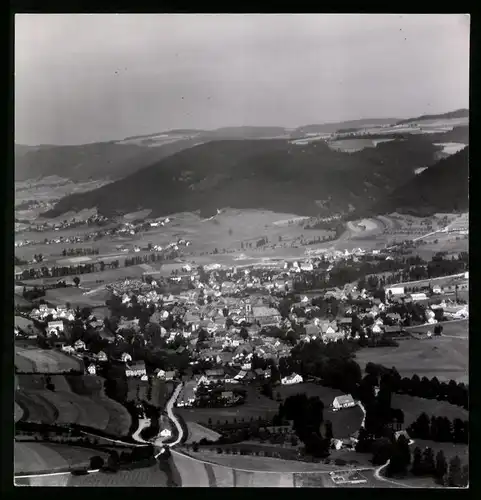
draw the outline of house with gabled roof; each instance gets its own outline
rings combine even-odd
[[[304,382],[303,381],[303,377],[298,374],[294,373],[290,375],[281,379],[281,384],[284,385],[291,385]]]
[[[348,394],[349,395],[344,395],[335,397],[332,404],[333,409],[336,411],[340,409],[353,407],[357,405],[352,396],[352,395]]]

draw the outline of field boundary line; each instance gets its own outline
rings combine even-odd
[[[370,470],[375,470],[375,467],[352,468],[348,469],[335,469],[327,471],[279,471],[257,470],[242,469],[240,468],[225,465],[200,459],[192,456],[184,452],[177,451],[172,449],[171,452],[176,453],[182,456],[201,463],[234,470],[242,472],[262,473],[283,474],[329,474],[333,472],[337,473],[350,472]],[[276,458],[268,457],[270,459],[277,460]]]

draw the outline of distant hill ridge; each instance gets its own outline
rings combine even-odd
[[[399,125],[420,121],[426,120],[449,119],[462,118],[469,117],[469,110],[464,108],[442,114],[423,115],[413,118],[406,119],[398,121],[396,124]]]
[[[401,140],[394,140],[350,154],[334,151],[323,141],[300,146],[292,144],[287,139],[243,140],[224,140],[207,142],[167,157],[122,179],[91,191],[71,195],[61,199],[45,216],[55,217],[66,212],[96,207],[101,214],[126,213],[142,209],[151,209],[154,217],[180,212],[192,212],[200,210],[206,215],[215,214],[218,207],[265,209],[302,215],[316,215],[321,212],[346,211],[351,204],[356,207],[370,205],[414,176],[413,168],[435,164],[438,148],[426,136],[413,135]]]
[[[399,121],[399,118],[373,118],[307,125],[294,129],[272,126],[251,126],[225,127],[212,130],[184,129],[176,129],[159,133],[133,136],[123,139],[79,145],[42,145],[32,146],[15,144],[15,181],[21,181],[41,178],[54,175],[74,181],[120,179],[170,156],[204,142],[229,139],[236,140],[270,139],[282,137],[299,138],[309,134],[334,133],[340,129],[357,129],[369,126],[378,126],[399,123],[407,123],[421,119],[446,118],[464,116],[469,114],[468,110],[459,110],[441,115],[431,115]],[[167,135],[165,144],[154,139],[162,135]],[[464,137],[468,134],[464,132],[457,134]]]

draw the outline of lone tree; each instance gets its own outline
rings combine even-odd
[[[422,463],[422,473],[428,475],[432,475],[432,477],[435,473],[435,467],[436,467],[433,450],[429,447],[428,447],[424,450],[423,454]]]
[[[447,466],[447,462],[444,454],[442,450],[441,450],[437,453],[436,457],[435,470],[435,475],[436,481],[440,484],[442,484],[444,478],[447,472],[448,467]]]
[[[448,484],[447,485],[451,487],[458,487],[463,486],[463,477],[461,465],[461,461],[457,455],[451,459],[449,463],[449,468],[447,480]]]
[[[420,448],[416,447],[414,450],[413,454],[412,461],[411,471],[413,475],[418,476],[422,474],[422,453]]]
[[[80,282],[80,278],[78,278],[77,276],[73,278],[73,281],[76,287],[78,287]]]

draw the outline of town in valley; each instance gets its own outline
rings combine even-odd
[[[458,80],[450,87],[450,61],[469,82],[469,16],[463,15],[152,15],[51,15],[17,14],[14,265],[14,485],[19,486],[469,488],[469,206],[468,202],[469,92]],[[422,87],[414,103],[404,106],[412,94],[385,97],[383,72],[407,73],[406,87],[419,85],[414,67],[425,62],[432,70],[436,95]],[[337,44],[348,44],[350,57],[358,53],[380,73],[369,80],[384,100],[378,107],[375,92],[349,87],[349,79],[366,80],[363,65],[342,69],[329,53],[344,54]],[[390,55],[372,47],[374,34],[416,60],[383,67]],[[284,65],[339,92],[338,112],[324,90],[299,87],[301,78],[286,72]],[[325,69],[346,78],[345,90],[311,67],[317,57],[325,58]],[[454,40],[443,64],[438,64],[433,47],[440,39]],[[40,69],[41,88],[31,89],[37,57],[47,59],[55,70]],[[293,43],[283,56],[269,52],[282,32]],[[111,36],[95,55],[87,35]],[[70,81],[72,96],[46,88],[64,85]],[[52,108],[26,104],[47,95]],[[284,99],[286,112],[275,110],[274,99]],[[144,60],[155,53],[151,43],[161,48],[156,62]],[[305,58],[290,53],[301,41]],[[236,77],[255,80],[237,88]],[[72,41],[68,32],[78,29],[80,39]],[[303,109],[295,112],[288,102],[291,98]],[[136,36],[120,43],[124,30]],[[159,82],[155,90],[138,79]],[[267,74],[257,75],[264,57]],[[320,104],[303,102],[318,94]],[[209,79],[219,79],[219,87],[206,85]],[[36,113],[49,116],[43,127]],[[94,118],[105,112],[118,118]],[[380,60],[368,62],[372,50]],[[35,32],[45,45],[35,44]]]

